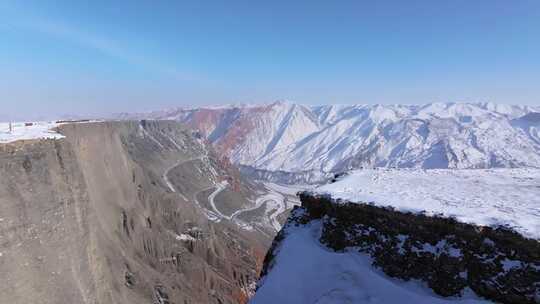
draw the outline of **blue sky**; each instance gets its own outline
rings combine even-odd
[[[409,103],[483,101],[517,104],[540,104],[540,1],[482,1],[278,1],[6,1],[0,0],[0,101],[3,111],[0,116],[42,115],[46,116],[67,113],[99,114],[108,112],[149,110],[182,105],[271,102],[278,98],[309,104],[344,103]]]

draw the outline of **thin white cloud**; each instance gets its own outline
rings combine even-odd
[[[143,67],[163,74],[178,80],[194,80],[193,75],[188,75],[179,71],[174,67],[170,67],[156,62],[148,57],[140,55],[112,39],[90,32],[58,20],[52,20],[39,16],[31,15],[25,10],[20,10],[12,6],[0,6],[4,14],[0,13],[0,17],[4,19],[4,26],[15,30],[19,29],[54,37],[80,46],[85,48],[92,49],[105,55],[116,58],[134,65]]]

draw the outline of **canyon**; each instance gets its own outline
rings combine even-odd
[[[74,303],[244,303],[252,296],[265,253],[277,229],[286,217],[287,197],[265,187],[245,180],[234,167],[221,158],[194,131],[175,122],[153,121],[103,122],[60,124],[56,130],[63,138],[20,140],[0,145],[0,272],[3,278],[0,293],[1,302],[18,303]],[[266,212],[272,212],[265,222]]]
[[[0,289],[0,298],[11,303],[39,302],[44,303],[271,303],[279,298],[282,303],[382,303],[410,296],[411,303],[464,301],[468,303],[537,303],[540,299],[540,259],[538,255],[538,189],[536,185],[540,163],[540,111],[539,107],[467,104],[307,106],[285,102],[268,104],[173,109],[146,113],[125,113],[97,121],[16,124],[14,133],[0,133],[0,271],[6,279]],[[310,275],[311,268],[323,271]]]

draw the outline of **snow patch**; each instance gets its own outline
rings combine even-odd
[[[521,268],[522,266],[522,262],[517,260],[512,260],[505,258],[505,259],[501,261],[501,263],[503,267],[504,272],[507,272],[514,268]]]
[[[9,123],[0,123],[0,143],[7,143],[14,142],[20,140],[50,139],[60,139],[65,137],[51,129],[56,128],[59,124],[52,122],[35,122],[29,123],[17,122],[12,124],[12,130],[10,131]]]
[[[176,235],[176,240],[181,241],[195,241],[197,240],[193,237],[189,235],[185,234],[179,234],[181,235]]]

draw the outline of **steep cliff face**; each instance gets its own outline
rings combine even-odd
[[[341,202],[337,203],[331,197],[304,193],[300,197],[303,205],[294,210],[283,230],[279,233],[266,257],[257,292],[252,303],[326,303],[444,303],[460,300],[470,303],[485,303],[479,296],[492,301],[504,303],[540,303],[540,243],[536,240],[526,238],[515,232],[502,228],[481,227],[458,222],[453,219],[397,211],[393,209],[373,205]],[[291,295],[281,294],[276,298],[272,296],[281,288],[289,288]]]
[[[240,176],[221,164],[211,151],[187,129],[174,122],[110,122],[61,125],[58,130],[65,139],[20,141],[0,146],[0,268],[3,278],[0,287],[0,298],[7,303],[245,303],[251,293],[269,240],[261,233],[244,230],[231,221],[215,220],[200,206],[201,194],[223,181],[234,184]],[[250,187],[240,186],[230,192],[236,194],[232,206],[242,206],[250,195]]]

